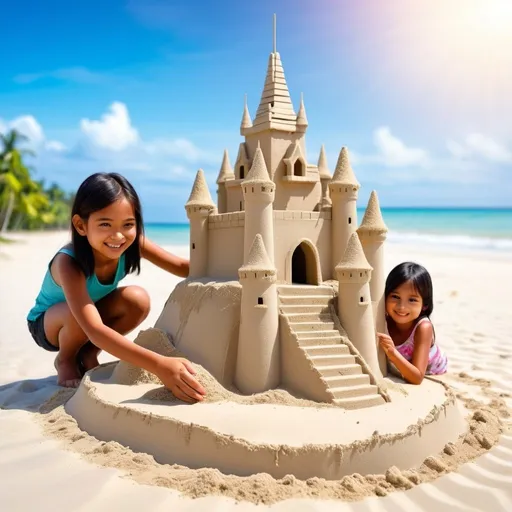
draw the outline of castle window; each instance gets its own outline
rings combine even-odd
[[[350,216],[348,219],[348,224],[351,224],[352,220]]]
[[[240,201],[240,210],[241,212],[243,208],[242,207],[242,201]]]
[[[262,192],[265,192],[265,188],[263,185],[261,188]]]
[[[195,243],[192,243],[192,249],[195,249]]]
[[[304,176],[303,167],[302,161],[298,159],[295,162],[293,170],[295,176]]]
[[[270,107],[274,107],[274,102],[271,102],[270,105]]]
[[[361,295],[360,300],[360,302],[363,303],[364,301],[364,299]]]
[[[252,191],[254,194],[254,187],[252,187]]]
[[[362,277],[362,273],[360,273],[360,277]]]
[[[352,273],[350,273],[350,277],[352,278]]]
[[[264,304],[263,299],[263,297],[258,297],[258,305],[262,305]]]
[[[241,165],[239,169],[239,171],[240,179],[244,179],[245,177],[245,169],[243,165]]]

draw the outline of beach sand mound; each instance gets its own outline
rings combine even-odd
[[[285,389],[276,389],[248,396],[242,395],[237,388],[231,385],[228,389],[220,384],[203,366],[193,363],[196,373],[195,377],[206,390],[206,396],[202,403],[210,403],[228,401],[249,405],[254,404],[269,404],[288,405],[302,407],[336,407],[332,404],[322,404],[295,396]],[[134,342],[147,349],[168,357],[184,357],[186,356],[174,347],[172,337],[160,329],[150,328],[140,332]],[[162,384],[158,377],[143,369],[123,361],[119,361],[112,374],[111,381],[117,384],[134,385],[151,383]],[[179,399],[174,396],[171,391],[162,386],[151,390],[141,396],[142,400],[168,403],[173,402],[182,403]]]
[[[63,403],[70,397],[68,390],[53,397],[51,405],[42,416],[45,432],[66,442],[67,446],[94,463],[107,467],[115,467],[125,471],[139,483],[176,489],[185,495],[194,498],[216,495],[259,504],[271,504],[287,499],[308,498],[356,501],[372,496],[383,497],[396,491],[408,490],[422,483],[432,482],[438,477],[457,470],[461,465],[480,456],[497,443],[504,428],[499,416],[509,412],[505,409],[469,402],[464,405],[469,408],[477,407],[468,418],[468,431],[454,443],[448,443],[442,452],[428,457],[420,467],[404,470],[391,465],[385,473],[363,475],[356,473],[334,481],[315,477],[302,480],[288,474],[282,478],[275,478],[268,474],[260,473],[245,477],[224,474],[217,469],[207,468],[193,469],[177,464],[158,464],[152,456],[145,453],[137,453],[115,441],[100,441],[80,429],[75,421],[58,402]]]

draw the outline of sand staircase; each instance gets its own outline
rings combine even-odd
[[[330,286],[280,285],[278,289],[281,315],[287,319],[292,333],[298,342],[298,347],[302,352],[301,356],[309,360],[317,374],[319,379],[325,383],[327,395],[333,397],[333,402],[347,409],[354,409],[383,404],[385,399],[379,394],[377,385],[371,383],[370,375],[364,372],[363,368],[357,361],[355,355],[351,354],[349,346],[344,342],[341,333],[336,327],[337,322],[333,319],[329,305],[334,296],[334,291]]]

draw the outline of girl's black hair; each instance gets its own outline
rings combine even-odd
[[[397,288],[406,282],[411,281],[416,290],[422,298],[424,308],[421,313],[419,318],[425,317],[429,318],[433,311],[433,288],[431,276],[427,270],[422,266],[413,262],[403,262],[395,267],[390,273],[387,278],[385,286],[385,299]]]
[[[125,270],[126,274],[134,272],[139,273],[141,256],[140,249],[140,236],[144,233],[141,203],[135,190],[128,180],[119,174],[115,173],[95,173],[87,178],[80,186],[76,194],[72,208],[71,217],[77,215],[86,222],[91,214],[109,206],[116,201],[124,197],[133,205],[136,227],[136,239],[125,252]],[[92,249],[86,237],[79,234],[71,221],[72,241],[76,259],[87,278],[94,273],[94,258]]]

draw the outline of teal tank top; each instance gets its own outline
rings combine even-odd
[[[45,274],[41,289],[36,299],[34,307],[28,313],[27,320],[32,321],[36,320],[39,316],[55,304],[66,301],[65,296],[62,288],[54,280],[51,274],[50,268],[53,258]],[[119,260],[114,280],[109,284],[102,284],[94,273],[86,279],[86,284],[87,290],[93,302],[97,302],[117,288],[118,284],[126,275],[125,268],[125,256],[123,253]],[[72,248],[62,248],[57,253],[64,253],[74,258],[74,252]]]

